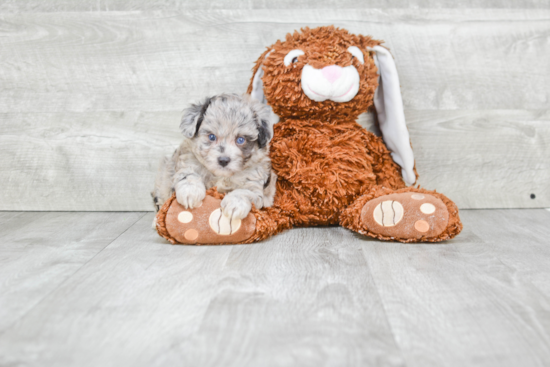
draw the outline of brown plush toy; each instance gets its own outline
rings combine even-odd
[[[276,197],[272,207],[252,211],[242,222],[217,223],[215,218],[222,195],[210,189],[202,207],[187,211],[173,198],[167,201],[157,215],[157,231],[172,243],[201,244],[248,243],[265,239],[283,230],[295,227],[327,225],[340,225],[356,232],[383,240],[406,242],[437,242],[453,238],[463,229],[456,205],[441,193],[407,186],[415,183],[417,177],[413,155],[405,122],[398,78],[394,62],[387,49],[371,37],[351,34],[345,30],[332,27],[322,27],[314,29],[307,28],[286,36],[286,41],[278,41],[264,52],[257,61],[248,91],[253,97],[270,105],[281,120],[275,125],[270,154],[274,171],[278,176]],[[356,121],[359,115],[374,105],[383,139],[365,130]]]

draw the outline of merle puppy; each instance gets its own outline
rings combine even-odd
[[[157,212],[163,204],[175,191],[177,201],[185,208],[192,209],[200,206],[208,188],[217,187],[218,192],[227,193],[221,203],[221,210],[225,216],[235,219],[245,218],[251,209],[252,202],[257,208],[272,206],[275,192],[276,175],[272,172],[269,154],[269,142],[273,135],[273,125],[277,119],[270,108],[247,95],[221,94],[204,100],[201,104],[193,104],[184,111],[180,127],[185,138],[172,156],[165,157],[161,162],[152,194]]]

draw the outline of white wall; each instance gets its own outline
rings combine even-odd
[[[444,192],[462,208],[550,207],[550,3],[545,1],[393,1],[387,9],[387,1],[218,1],[200,2],[146,1],[22,1],[2,1],[0,12],[0,210],[152,210],[149,196],[158,160],[180,142],[178,128],[180,112],[188,103],[219,92],[245,92],[254,62],[267,46],[299,27],[333,24],[386,41],[394,55],[399,69],[406,112],[422,187]]]

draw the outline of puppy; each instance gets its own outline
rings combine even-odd
[[[277,120],[270,108],[247,95],[223,94],[206,99],[201,103],[192,105],[184,111],[180,127],[185,139],[171,157],[165,157],[161,162],[152,194],[157,212],[163,204],[175,191],[177,201],[185,208],[192,209],[200,206],[208,188],[217,187],[218,192],[227,193],[221,203],[221,210],[225,216],[236,219],[243,219],[250,213],[252,203],[258,208],[272,206],[275,193],[276,176],[272,171],[269,156],[269,142],[273,135],[273,125]]]

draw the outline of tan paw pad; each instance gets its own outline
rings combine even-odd
[[[366,203],[363,208],[361,214],[362,223],[369,232],[389,238],[410,239],[416,239],[436,237],[444,231],[448,223],[449,215],[447,208],[443,202],[438,198],[427,193],[416,193],[407,192],[403,193],[385,195],[372,200]]]
[[[434,213],[436,209],[434,205],[430,203],[425,203],[420,206],[420,211],[425,214],[430,214]]]
[[[215,232],[220,235],[230,235],[237,232],[241,226],[241,219],[233,219],[224,215],[220,209],[216,209],[216,210],[212,212],[209,218],[209,222],[211,229]]]
[[[402,220],[404,212],[403,206],[399,202],[391,200],[387,200],[377,205],[373,213],[373,217],[376,222],[380,225],[385,227],[394,226]]]
[[[418,220],[420,221],[416,221],[414,226],[416,230],[423,233],[428,231],[430,228],[430,227],[429,223],[423,220]]]
[[[198,238],[199,234],[197,230],[193,229],[188,229],[184,234],[184,236],[187,240],[192,241],[196,240]]]
[[[193,217],[192,213],[191,213],[188,211],[183,211],[178,214],[178,221],[182,223],[188,223],[192,221]]]

